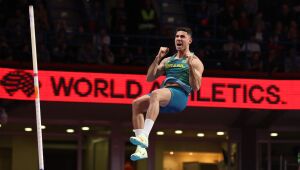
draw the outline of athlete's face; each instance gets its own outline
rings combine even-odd
[[[192,38],[191,37],[187,32],[183,31],[178,31],[175,36],[175,46],[177,51],[182,51],[186,49],[187,49],[192,42]]]

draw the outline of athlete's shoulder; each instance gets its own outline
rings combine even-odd
[[[168,62],[174,59],[175,57],[175,55],[171,55],[169,56],[164,58],[162,61],[167,62]]]
[[[169,56],[170,57],[166,57],[161,60],[160,65],[163,67],[165,67],[163,66],[169,62],[171,57]]]
[[[166,62],[171,60],[172,56],[167,56],[169,57],[165,57],[162,61],[165,61]]]
[[[197,62],[196,61],[197,65],[198,65],[204,69],[204,65],[200,58],[194,54],[193,57]]]

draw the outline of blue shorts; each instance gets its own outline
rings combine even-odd
[[[165,87],[168,88],[171,92],[171,98],[167,106],[161,107],[160,108],[160,112],[163,113],[172,113],[179,112],[183,111],[186,107],[188,99],[188,94],[180,87],[173,86],[171,87]],[[151,95],[150,93],[149,95]]]

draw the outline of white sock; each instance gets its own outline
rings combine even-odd
[[[138,136],[142,134],[143,133],[143,129],[135,129],[133,130],[135,134],[135,136]]]
[[[154,124],[154,121],[150,119],[146,119],[145,122],[144,126],[143,133],[148,137]]]

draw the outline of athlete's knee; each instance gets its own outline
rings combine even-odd
[[[138,108],[141,102],[140,101],[138,97],[136,100],[135,98],[132,102],[132,107],[136,109]]]
[[[137,112],[143,111],[142,110],[142,106],[141,106],[143,102],[143,99],[139,98],[135,99],[132,101],[132,109],[136,111]]]
[[[150,102],[154,102],[159,100],[160,93],[159,90],[156,90],[152,91],[150,98]]]

